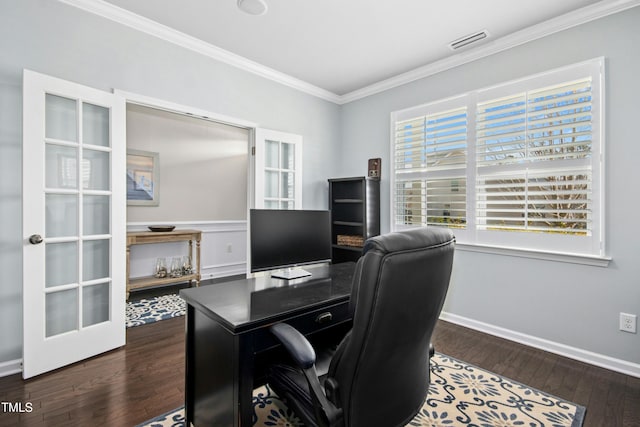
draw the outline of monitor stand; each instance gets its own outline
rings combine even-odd
[[[288,268],[280,270],[271,273],[271,277],[280,279],[291,280],[309,276],[312,274],[305,270],[297,268]]]

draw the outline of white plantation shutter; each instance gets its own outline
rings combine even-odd
[[[479,103],[477,107],[477,172],[478,228],[517,231],[554,232],[582,235],[590,235],[592,231],[591,215],[592,207],[591,163],[592,145],[592,112],[591,77],[577,81],[569,82],[504,98]]]
[[[501,175],[479,179],[477,219],[479,229],[487,230],[553,232],[581,235],[591,234],[590,194],[591,176],[583,174],[579,171],[566,170],[561,172],[525,172],[521,174]]]
[[[476,117],[477,127],[476,135],[477,159],[478,167],[494,165],[518,163],[526,157],[526,130],[525,126],[526,118],[526,94],[519,94],[510,97],[489,101],[478,104]]]
[[[409,225],[440,225],[445,224],[455,227],[464,227],[466,223],[466,177],[467,155],[467,115],[466,106],[441,112],[431,113],[395,122],[394,153],[396,184],[394,193],[396,201],[394,211],[396,224]]]
[[[446,225],[457,228],[466,228],[466,181],[464,177],[456,179],[430,179],[397,181],[395,190],[396,198],[396,224],[409,225]]]
[[[392,194],[393,229],[415,226],[439,225],[454,228],[458,242],[464,243],[603,257],[603,201],[602,96],[603,62],[601,58],[470,93],[457,97],[392,113],[392,155],[394,159]]]

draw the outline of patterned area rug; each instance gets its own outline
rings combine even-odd
[[[145,299],[135,302],[127,302],[126,309],[126,327],[133,327],[171,318],[185,315],[186,311],[186,302],[176,294],[166,295]]]
[[[509,427],[513,426],[540,427],[546,426],[559,427],[582,427],[585,412],[585,408],[479,368],[441,354],[436,354],[431,361],[431,384],[428,398],[420,411],[408,426],[448,427],[461,426],[488,427]],[[266,385],[255,390],[253,394],[253,426],[304,426],[301,422]],[[136,427],[183,427],[185,423],[183,408],[179,408],[142,424]]]

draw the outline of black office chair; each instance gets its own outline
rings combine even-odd
[[[367,240],[361,258],[357,262],[350,304],[353,311],[353,327],[340,343],[330,361],[328,374],[318,377],[315,352],[308,340],[290,325],[283,323],[273,325],[270,330],[282,342],[297,366],[279,364],[271,367],[268,380],[271,387],[303,421],[307,427],[324,426],[364,427],[403,426],[415,416],[425,401],[429,384],[429,360],[433,352],[431,337],[442,307],[449,284],[454,251],[454,235],[446,228],[428,227],[383,235]]]

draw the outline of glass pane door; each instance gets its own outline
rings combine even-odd
[[[78,294],[79,290],[78,261],[78,203],[80,195],[78,189],[78,164],[80,145],[78,141],[78,105],[76,100],[54,95],[47,94],[45,98],[45,151],[46,155],[45,170],[46,183],[45,206],[45,251],[47,255],[45,262],[45,276],[47,280],[45,284],[45,308],[46,338],[78,329]]]
[[[23,149],[26,154],[23,159],[23,231],[25,236],[23,278],[23,377],[28,378],[124,345],[125,263],[125,107],[124,100],[112,94],[25,70],[23,82]]]
[[[260,128],[256,128],[255,133],[255,147],[254,168],[255,182],[252,190],[254,198],[253,208],[262,209],[302,209],[302,136],[294,134]]]
[[[45,200],[45,278],[45,311],[46,337],[63,334],[109,320],[110,267],[110,156],[109,109],[73,99],[47,94],[45,98],[45,175],[46,179]]]

